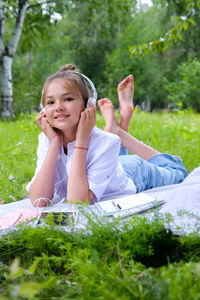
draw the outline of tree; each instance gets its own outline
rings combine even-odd
[[[28,6],[28,2],[24,0],[18,0],[18,11],[16,17],[16,22],[10,39],[6,43],[4,47],[4,34],[6,13],[8,15],[9,13],[6,6],[4,1],[0,0],[0,90],[2,102],[3,109],[2,116],[14,117],[14,114],[12,106],[13,97],[12,82],[12,61],[15,54],[21,33],[24,20],[26,12]]]
[[[134,104],[149,110],[149,105],[152,110],[156,108],[162,108],[165,104],[165,96],[166,92],[162,87],[162,79],[168,69],[168,60],[166,60],[163,54],[157,54],[150,52],[142,58],[138,56],[130,56],[129,47],[131,43],[139,44],[139,45],[149,40],[153,40],[158,36],[162,35],[166,31],[166,27],[170,25],[166,22],[163,22],[167,9],[165,6],[161,9],[156,5],[151,6],[136,12],[129,18],[129,22],[121,32],[121,35],[118,39],[118,47],[111,53],[107,55],[107,65],[105,71],[105,75],[107,79],[108,83],[105,87],[105,94],[112,99],[116,99],[115,104],[117,107],[118,103],[116,89],[117,83],[130,73],[134,75],[135,79],[135,87]]]
[[[179,65],[175,73],[176,79],[172,82],[166,79],[165,82],[165,88],[168,92],[168,98],[171,103],[174,107],[176,105],[180,108],[186,109],[187,108],[191,108],[200,113],[200,88],[199,84],[200,72],[200,62],[196,59],[190,60]]]
[[[75,5],[68,10],[66,16],[62,21],[71,25],[66,28],[66,33],[70,38],[69,43],[70,55],[73,62],[79,66],[80,70],[92,79],[98,88],[98,96],[103,96],[105,89],[105,83],[106,79],[104,73],[107,63],[106,55],[112,52],[115,48],[119,47],[118,40],[121,33],[130,21],[132,20],[131,15],[135,12],[136,0],[94,0],[90,3],[89,1],[77,0]]]
[[[39,19],[45,19],[49,22],[55,11],[61,12],[64,5],[65,1],[54,0],[54,1],[43,0],[39,1],[35,0],[0,0],[0,87],[1,105],[2,117],[14,117],[13,104],[13,95],[12,72],[12,64],[21,35],[24,23],[25,17],[28,11],[33,12],[29,14],[29,22],[27,22],[27,27],[38,30],[42,30],[42,26],[40,26]],[[32,23],[32,15],[37,15],[38,17],[36,23]]]

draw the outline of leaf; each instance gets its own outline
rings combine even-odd
[[[189,11],[191,7],[192,9],[194,7],[194,3],[191,3],[187,5],[186,10],[187,11]]]
[[[178,38],[180,40],[182,40],[182,36],[181,33],[179,33]]]
[[[129,51],[132,53],[130,54],[137,55],[138,53],[138,51],[136,47],[131,47]]]
[[[37,267],[40,260],[40,258],[38,257],[36,258],[35,259],[33,263],[28,270],[30,273],[34,273]]]
[[[189,26],[187,22],[186,21],[183,25],[184,32],[185,31],[187,30]]]
[[[193,25],[195,25],[195,23],[194,19],[189,18],[188,21]]]
[[[174,21],[182,19],[178,16],[173,19]]]
[[[51,276],[43,285],[43,288],[50,289],[51,288],[55,288],[57,283],[57,280],[55,276]]]
[[[20,266],[19,268],[19,258],[15,258],[11,265],[10,266],[10,273],[8,277],[8,279],[11,279],[16,278],[22,275],[23,275],[23,270]]]
[[[42,286],[42,284],[40,283],[35,282],[31,281],[27,282],[23,282],[20,287],[19,294],[19,296],[26,297],[29,299],[33,297],[39,290]]]

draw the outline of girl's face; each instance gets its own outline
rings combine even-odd
[[[79,90],[77,89],[69,82],[69,84],[66,84],[66,80],[62,79],[55,79],[47,86],[45,96],[45,111],[47,119],[51,126],[60,129],[61,131],[70,130],[72,132],[76,131],[80,117],[81,112],[85,110],[85,105],[81,94]]]

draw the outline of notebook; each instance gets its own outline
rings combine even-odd
[[[103,201],[95,203],[95,205],[97,209],[102,216],[126,217],[126,216],[142,212],[147,210],[158,206],[164,203],[164,200],[158,199],[156,199],[144,193],[138,193],[140,194],[128,195],[117,198]]]

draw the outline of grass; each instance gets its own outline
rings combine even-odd
[[[103,227],[100,221],[89,219],[88,235],[83,230],[74,234],[64,232],[61,227],[52,227],[36,228],[24,227],[1,238],[0,245],[0,299],[149,299],[178,299],[200,299],[200,237],[195,233],[188,236],[179,237],[166,230],[161,220],[156,215],[152,221],[136,216],[127,221],[123,226],[119,226],[119,219],[112,223],[106,223]],[[14,121],[0,121],[1,164],[0,187],[0,196],[6,203],[21,199],[27,194],[25,187],[33,175],[36,163],[37,136],[40,131],[35,122],[35,114],[31,115],[21,115]],[[152,113],[136,112],[131,124],[131,133],[137,138],[160,151],[181,156],[188,172],[200,165],[200,154],[197,149],[200,144],[200,116],[188,111],[175,113]],[[104,128],[104,122],[100,115],[97,115],[97,123],[100,128]]]

